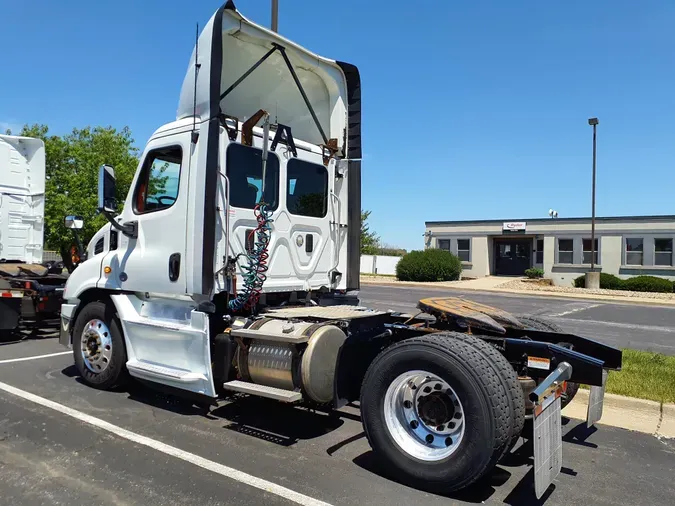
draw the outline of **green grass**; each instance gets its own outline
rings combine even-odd
[[[621,371],[610,371],[607,383],[606,392],[620,395],[657,401],[667,403],[675,403],[675,356],[668,356],[660,354],[629,349],[623,349],[623,362]],[[589,388],[584,384],[582,388]]]

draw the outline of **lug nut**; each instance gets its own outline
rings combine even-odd
[[[413,406],[412,405],[411,401],[407,400],[405,400],[403,404],[404,404],[404,408],[409,409]]]
[[[450,422],[448,425],[449,430],[450,429],[454,429],[455,428],[455,424],[454,422]]]
[[[452,443],[452,439],[449,437],[448,436],[445,440],[445,442],[446,446],[450,446]]]
[[[426,393],[430,393],[431,392],[431,388],[428,386],[426,387],[425,387],[423,391]]]
[[[441,390],[441,388],[442,388],[440,384],[437,383],[434,387],[435,390]]]
[[[443,431],[445,428],[445,426],[443,425],[439,425],[437,428],[438,431]]]
[[[434,439],[433,435],[429,434],[428,434],[425,439],[427,440],[425,441],[429,444],[433,443]]]
[[[417,421],[415,420],[413,420],[410,422],[410,426],[412,429],[416,429],[418,426],[419,425]]]

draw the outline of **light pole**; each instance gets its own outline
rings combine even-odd
[[[592,167],[592,210],[591,233],[591,272],[594,272],[595,262],[595,205],[596,183],[596,130],[599,122],[597,118],[590,118],[587,123],[593,127],[593,144]]]
[[[278,0],[272,0],[271,3],[271,30],[274,32],[278,32]]]

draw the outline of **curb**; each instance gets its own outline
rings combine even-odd
[[[591,300],[621,304],[639,305],[669,307],[675,307],[675,301],[667,301],[655,299],[644,299],[628,297],[616,297],[585,294],[576,294],[560,292],[532,291],[492,288],[475,288],[452,285],[437,285],[428,283],[375,281],[360,279],[361,284],[398,287],[402,288],[407,287],[414,287],[425,288],[435,290],[453,290],[503,294],[514,294],[533,297],[545,297],[563,299]]]
[[[604,425],[643,433],[665,438],[675,438],[675,404],[666,404],[653,401],[622,396],[614,394],[605,394],[602,418],[598,423]],[[576,419],[585,420],[588,406],[589,390],[580,389],[570,404],[563,409],[562,414],[567,417]]]

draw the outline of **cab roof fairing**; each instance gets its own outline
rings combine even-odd
[[[214,14],[199,35],[197,46],[193,50],[181,91],[176,119],[180,120],[195,115],[201,122],[212,118],[216,103],[220,112],[245,121],[262,108],[269,113],[272,121],[291,127],[294,137],[318,145],[325,143],[280,51],[276,51],[225,97],[220,99],[223,93],[277,44],[284,48],[322,128],[329,139],[336,139],[339,152],[352,159],[361,158],[360,139],[360,80],[355,66],[321,57],[278,34],[248,20],[237,11],[232,1],[223,6],[220,38],[213,29],[219,12]],[[215,97],[217,75],[210,67],[220,65],[219,94]],[[222,38],[222,53],[213,47],[213,41]],[[196,94],[195,98],[195,65],[197,65]]]

